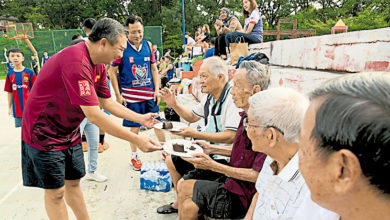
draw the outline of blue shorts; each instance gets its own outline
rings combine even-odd
[[[15,127],[17,128],[22,126],[22,117],[15,117]]]
[[[134,103],[127,103],[127,108],[135,112],[140,114],[153,113],[159,113],[159,107],[153,99],[145,101]],[[125,120],[123,122],[123,126],[128,127],[141,127],[141,124],[131,121]],[[157,120],[161,121],[161,118],[159,117],[158,116]]]

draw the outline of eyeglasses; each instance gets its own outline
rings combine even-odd
[[[281,129],[276,126],[270,125],[259,125],[251,124],[248,122],[248,118],[245,118],[243,122],[243,125],[246,130],[248,130],[249,127],[260,127],[269,128],[273,128],[280,132],[283,136],[284,134],[284,133]]]

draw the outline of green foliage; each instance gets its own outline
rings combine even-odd
[[[123,23],[129,14],[135,14],[143,18],[144,26],[161,26],[163,35],[163,46],[156,42],[161,53],[163,48],[171,48],[174,56],[181,52],[182,36],[182,0],[44,0],[1,0],[0,5],[0,15],[11,15],[19,18],[19,22],[32,22],[35,30],[60,29],[78,29],[85,18],[91,17],[97,19],[104,17],[110,17]],[[256,0],[263,17],[264,29],[276,29],[278,20],[282,18],[298,18],[298,29],[317,29],[317,35],[330,33],[332,26],[341,18],[349,27],[349,31],[388,27],[390,23],[390,5],[388,0],[266,0]],[[242,8],[242,0],[185,0],[185,11],[186,31],[190,32],[193,36],[196,28],[207,23],[210,27],[212,36],[216,35],[213,24],[218,16],[220,8],[225,7],[229,8],[233,14],[239,18],[243,25]],[[274,36],[268,37],[264,40],[275,40]]]
[[[331,34],[331,29],[341,18],[348,27],[348,31],[355,31],[389,27],[390,25],[390,16],[385,12],[390,11],[390,7],[384,4],[385,0],[363,1],[359,2],[354,0],[334,1],[340,4],[336,6],[330,3],[327,4],[325,0],[321,1],[324,8],[315,8],[311,6],[303,10],[297,11],[299,12],[294,15],[287,16],[290,18],[297,18],[298,22],[298,29],[316,29],[317,35]],[[334,10],[335,8],[339,10]]]
[[[170,48],[171,50],[171,56],[177,57],[181,53],[183,49],[182,48],[182,36],[178,34],[174,35],[171,35],[166,37],[164,43],[164,48]]]
[[[165,111],[164,110],[167,106],[167,105],[163,99],[161,99],[159,105],[159,111],[161,112]]]
[[[194,64],[196,60],[202,60],[205,58],[203,56],[199,56],[197,57],[196,57],[192,59],[191,60],[191,64],[193,65]]]
[[[73,29],[64,31],[63,30],[51,31],[34,31],[35,38],[30,40],[34,46],[38,53],[40,60],[44,51],[47,51],[50,56],[70,45],[72,35],[77,34],[77,33],[82,34],[82,31],[79,29]],[[11,40],[1,37],[0,40],[0,49],[2,53],[0,56],[0,61],[5,62],[3,54],[3,48],[11,49],[9,48],[20,48],[24,52],[25,56],[25,60],[23,65],[30,68],[31,57],[33,54],[27,44],[23,39],[19,39]],[[0,66],[0,74],[5,74],[7,71],[6,64]]]

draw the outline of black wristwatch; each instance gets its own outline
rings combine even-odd
[[[225,27],[226,26],[222,25],[221,28]]]

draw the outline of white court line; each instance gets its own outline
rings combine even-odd
[[[0,207],[3,203],[3,202],[7,200],[9,196],[10,197],[17,189],[17,188],[21,186],[22,185],[22,181],[21,181],[11,189],[0,201]]]

